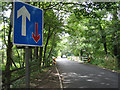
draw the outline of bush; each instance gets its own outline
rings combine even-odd
[[[101,67],[103,67],[114,70],[119,70],[118,67],[117,58],[115,57],[113,57],[109,55],[107,56],[106,56],[92,57],[90,60],[90,64],[93,64],[97,65]]]

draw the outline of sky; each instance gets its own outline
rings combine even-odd
[[[10,17],[11,10],[9,10],[5,12],[4,15],[5,16]],[[0,38],[0,50],[2,47],[2,40]],[[3,26],[3,21],[0,25],[0,30],[1,30]]]

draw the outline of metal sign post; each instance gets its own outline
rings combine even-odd
[[[29,62],[29,54],[30,56],[29,51],[29,47],[27,46],[43,46],[43,33],[42,35],[43,31],[42,32],[43,28],[43,10],[40,9],[36,7],[34,7],[25,3],[19,2],[14,2],[13,13],[13,44],[16,45],[25,46],[25,72],[26,78],[25,76],[26,82],[26,88],[29,88],[30,86],[30,79]]]
[[[29,47],[27,45],[25,48],[25,72],[26,84],[26,88],[29,88],[30,86],[30,77],[29,64]]]

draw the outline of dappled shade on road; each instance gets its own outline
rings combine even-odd
[[[67,60],[67,58],[61,59],[63,58],[59,58],[58,60],[57,58],[57,66],[60,71],[61,75],[62,75],[63,79],[64,88],[118,88],[118,74],[114,72],[104,69],[100,68],[96,66],[85,64],[80,63],[73,61]]]

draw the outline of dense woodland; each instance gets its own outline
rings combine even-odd
[[[47,68],[45,67],[51,66],[52,56],[56,57],[61,54],[58,53],[65,54],[67,57],[71,52],[71,55],[82,57],[80,56],[89,56],[91,57],[91,61],[90,63],[116,70],[120,70],[120,2],[25,2],[29,4],[37,7],[43,9],[44,15],[43,13],[44,18],[43,33],[43,47],[29,47],[30,57],[30,65],[34,64],[38,67],[34,67],[42,73],[42,69]],[[1,19],[0,24],[1,22],[0,38],[1,42],[0,59],[2,63],[3,80],[1,81],[4,83],[9,83],[5,86],[10,88],[10,80],[14,78],[13,75],[17,77],[18,76],[20,75],[22,71],[18,71],[16,75],[10,72],[15,69],[24,68],[25,66],[25,48],[23,47],[13,45],[13,28],[12,24],[13,18],[12,16],[13,2],[2,2],[1,4],[2,12],[0,12],[1,18],[0,16]],[[8,10],[12,12],[11,13],[10,18],[6,16]],[[67,34],[69,36],[64,36]]]

